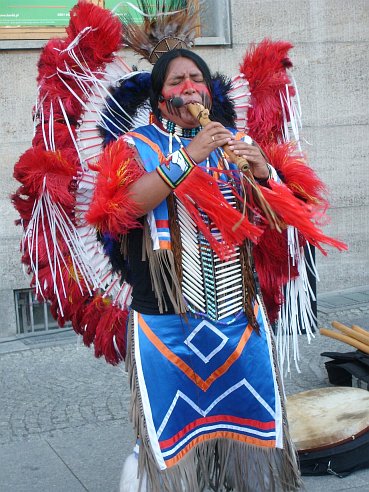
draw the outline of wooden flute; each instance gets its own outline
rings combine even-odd
[[[197,118],[203,128],[211,122],[209,116],[209,110],[199,103],[188,103],[186,106],[190,113],[196,118]],[[234,162],[242,172],[247,172],[250,168],[248,161],[243,157],[237,155],[230,149],[228,144],[225,144],[222,148],[228,157],[230,161]]]

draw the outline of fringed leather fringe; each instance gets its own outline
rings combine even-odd
[[[163,313],[168,310],[165,300],[164,291],[168,296],[170,301],[173,306],[176,313],[181,314],[186,312],[186,303],[183,297],[179,280],[178,279],[173,252],[167,249],[153,250],[152,246],[152,242],[148,225],[144,225],[144,235],[143,246],[145,250],[143,254],[147,255],[149,262],[152,287],[158,302],[159,311]]]
[[[289,436],[287,423],[285,417],[283,423],[284,449],[267,449],[226,439],[215,439],[207,441],[198,445],[192,450],[176,465],[163,471],[159,470],[152,451],[146,425],[138,382],[134,353],[134,334],[133,313],[131,313],[128,329],[128,345],[126,363],[131,390],[131,417],[136,433],[140,440],[140,446],[138,466],[138,473],[141,478],[146,475],[147,481],[147,491],[139,488],[139,492],[203,492],[206,487],[216,492],[230,491],[245,492],[290,492],[298,490],[301,485],[300,476],[295,451]]]
[[[167,198],[167,203],[169,219],[169,227],[171,238],[171,244],[176,267],[177,277],[180,283],[182,283],[183,276],[182,265],[182,247],[181,235],[177,217],[176,197],[172,192]]]
[[[256,298],[256,292],[255,281],[251,262],[252,260],[252,256],[250,250],[251,244],[245,241],[240,247],[240,256],[242,268],[243,286],[243,308],[249,322],[255,331],[259,334],[259,326],[257,321],[255,315],[253,307],[253,303]]]

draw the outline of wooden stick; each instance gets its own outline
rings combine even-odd
[[[352,325],[351,329],[352,328],[355,331],[359,333],[362,333],[364,335],[369,336],[369,331],[364,329],[361,327],[357,325]]]
[[[358,332],[353,330],[345,325],[339,322],[333,320],[332,325],[332,326],[346,335],[351,337],[365,344],[369,346],[369,334],[364,335],[364,334]]]
[[[369,347],[365,344],[361,343],[361,342],[350,337],[321,327],[320,331],[321,335],[322,335],[338,340],[356,348],[367,354],[369,354]]]

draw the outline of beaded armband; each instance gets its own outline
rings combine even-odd
[[[156,170],[162,179],[173,189],[177,187],[189,174],[195,166],[196,164],[190,157],[187,153],[183,147],[175,152],[164,162],[158,166],[157,166]]]

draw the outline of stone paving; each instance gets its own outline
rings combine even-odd
[[[81,345],[72,331],[57,335],[50,335],[21,340],[9,340],[0,344],[0,492],[60,491],[71,492],[83,490],[112,492],[117,490],[123,460],[132,450],[133,436],[128,416],[129,398],[127,379],[123,366],[114,367],[94,358],[92,352]],[[319,354],[326,350],[348,351],[348,346],[317,334],[315,339],[309,346],[305,337],[301,337],[300,376],[295,370],[284,380],[287,394],[328,385],[323,359]],[[319,326],[328,327],[330,322],[335,319],[347,324],[355,323],[369,329],[369,287],[355,292],[336,293],[319,297]],[[306,491],[369,491],[369,469],[355,473],[342,480],[332,476],[303,478]]]
[[[90,351],[83,348],[77,348],[76,343],[72,342],[61,346],[34,348],[20,352],[5,354],[0,358],[1,386],[0,415],[0,444],[52,434],[56,432],[91,424],[97,424],[109,421],[121,421],[124,426],[127,422],[127,405],[129,394],[125,389],[127,379],[122,367],[116,368],[108,365],[102,360],[95,360]]]

